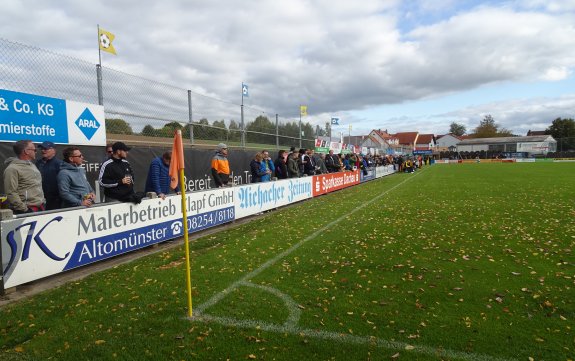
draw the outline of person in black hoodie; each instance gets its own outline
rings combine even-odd
[[[278,152],[278,156],[275,162],[275,169],[276,177],[279,179],[285,179],[289,176],[288,175],[286,156],[286,152],[285,150],[281,150],[279,151]]]
[[[106,202],[120,201],[127,202],[132,202],[139,203],[140,198],[137,202],[134,198],[136,195],[134,191],[134,179],[133,172],[129,163],[126,159],[129,150],[132,149],[122,142],[115,142],[112,147],[113,152],[111,157],[101,165],[99,176],[99,183],[104,189],[104,193],[106,198]]]

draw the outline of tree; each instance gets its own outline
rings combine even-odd
[[[265,116],[261,115],[256,117],[254,121],[247,124],[246,127],[246,141],[250,143],[269,144],[275,144],[275,125]],[[265,133],[267,134],[260,134]]]
[[[466,132],[466,128],[464,125],[456,123],[457,122],[452,122],[450,125],[449,133],[450,133],[457,136],[461,136],[465,134]]]
[[[475,128],[473,135],[472,133],[473,138],[484,138],[501,137],[512,136],[513,134],[508,130],[504,128],[500,128],[499,124],[496,124],[494,118],[490,115],[486,115],[482,121],[481,119],[479,126]]]
[[[148,124],[142,129],[141,134],[141,135],[146,136],[156,136],[156,129],[152,126]]]
[[[206,127],[210,124],[206,118],[201,118],[197,123],[193,123],[193,127],[194,137],[196,139],[204,139],[202,140],[210,139],[209,134],[209,127]]]
[[[561,151],[574,150],[575,148],[575,120],[568,118],[564,119],[560,118],[556,118],[552,123],[546,130],[546,133],[551,135],[558,142],[557,146],[557,150]]]
[[[224,119],[219,121],[214,121],[212,125],[217,128],[213,130],[214,136],[216,140],[227,141],[228,139],[228,131],[226,127]]]
[[[176,130],[182,130],[183,126],[178,122],[174,121],[164,125],[159,131],[158,129],[158,135],[164,137],[173,137]]]
[[[229,133],[229,140],[239,142],[241,139],[241,135],[240,128],[238,124],[234,119],[230,120],[230,121],[228,129]]]
[[[131,127],[127,122],[122,119],[116,118],[111,118],[109,119],[105,119],[106,129],[108,133],[115,134],[125,134],[129,135],[133,134],[132,128]]]

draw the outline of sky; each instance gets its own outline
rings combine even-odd
[[[470,133],[486,115],[491,115],[499,125],[518,135],[525,135],[528,130],[545,130],[555,118],[575,118],[575,0],[474,1],[468,0],[293,0],[287,1],[253,0],[233,1],[165,0],[161,2],[146,0],[85,1],[73,0],[3,0],[0,13],[0,38],[38,47],[94,63],[98,63],[96,24],[116,35],[113,44],[118,55],[103,53],[103,63],[107,67],[237,104],[241,103],[241,83],[249,85],[249,97],[244,100],[245,105],[288,118],[299,119],[299,105],[308,105],[308,114],[303,120],[322,126],[333,117],[340,117],[340,124],[332,129],[355,135],[367,134],[371,129],[386,129],[391,133],[416,130],[421,133],[446,134],[452,122],[463,124]]]

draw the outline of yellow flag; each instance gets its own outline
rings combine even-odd
[[[307,106],[301,105],[300,108],[300,115],[302,116],[306,116],[307,114]]]
[[[99,29],[99,35],[98,33],[99,41],[99,46],[100,50],[108,52],[113,54],[116,55],[116,52],[114,47],[112,43],[115,38],[115,35],[109,32],[102,29]]]

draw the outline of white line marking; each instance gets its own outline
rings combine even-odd
[[[251,278],[255,277],[268,268],[292,253],[308,241],[322,234],[325,230],[330,228],[346,218],[369,205],[378,200],[391,191],[412,179],[415,177],[409,177],[391,188],[359,206],[324,226],[294,245],[270,259],[257,268],[229,286],[225,289],[213,296],[203,304],[196,308],[196,312],[200,313],[200,314],[208,308],[216,304],[228,294],[239,286],[245,282],[249,282]],[[419,174],[418,172],[415,176]]]
[[[217,317],[206,315],[194,316],[192,320],[207,323],[217,323],[229,327],[234,327],[248,329],[254,329],[277,333],[311,337],[316,338],[351,344],[366,345],[372,345],[391,350],[435,356],[439,358],[458,359],[468,361],[518,361],[515,359],[509,359],[494,357],[486,355],[430,347],[423,345],[412,345],[401,342],[390,341],[370,336],[358,336],[347,334],[294,327],[283,325],[270,324],[262,321],[246,320],[241,320],[225,317]]]
[[[344,215],[329,223],[286,250],[267,261],[257,268],[212,297],[196,309],[194,315],[190,320],[207,323],[214,322],[226,326],[251,329],[260,329],[266,331],[312,337],[322,339],[363,345],[370,344],[387,349],[469,361],[513,361],[517,359],[507,359],[472,353],[468,353],[447,349],[443,349],[422,345],[410,345],[405,343],[385,340],[371,336],[358,336],[333,332],[299,328],[297,324],[301,312],[291,297],[274,288],[251,283],[250,279],[256,276],[296,250],[308,241],[313,239],[329,228],[381,198],[388,193],[397,188],[421,173],[421,171],[408,178]],[[241,320],[225,317],[216,317],[203,313],[206,309],[216,304],[231,292],[241,286],[254,287],[271,293],[283,300],[291,314],[283,325],[267,323],[262,321]],[[295,309],[296,313],[291,311]]]

